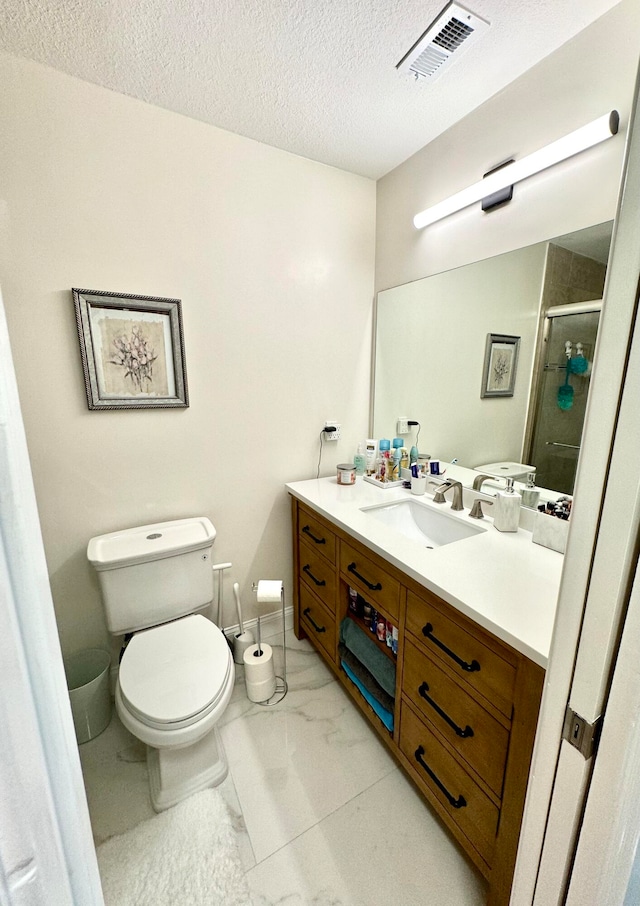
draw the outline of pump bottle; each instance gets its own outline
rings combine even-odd
[[[499,491],[496,494],[494,521],[494,525],[496,529],[502,532],[518,532],[520,512],[520,506],[522,499],[521,495],[515,491],[513,478],[506,478],[507,486],[505,490]]]
[[[358,444],[357,452],[354,456],[354,460],[355,472],[357,476],[362,476],[365,472],[366,463],[366,459],[364,454],[362,450],[362,443]]]

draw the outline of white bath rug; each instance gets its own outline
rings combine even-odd
[[[249,906],[251,900],[240,860],[235,833],[225,804],[219,790],[209,789],[196,794],[176,806],[145,821],[123,834],[111,838],[98,846],[97,855],[106,906]]]

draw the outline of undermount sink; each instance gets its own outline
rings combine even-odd
[[[435,548],[460,541],[486,531],[486,527],[468,520],[468,516],[460,517],[451,514],[446,510],[441,512],[426,504],[413,499],[399,501],[362,508],[361,511],[408,538],[421,543],[428,548]]]

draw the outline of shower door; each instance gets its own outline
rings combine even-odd
[[[531,445],[526,461],[536,466],[536,485],[567,494],[573,493],[578,456],[580,447],[601,303],[597,301],[592,303],[579,303],[550,309],[545,320],[544,341],[544,363],[538,378],[537,403]]]

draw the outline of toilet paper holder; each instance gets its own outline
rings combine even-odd
[[[288,691],[287,676],[286,653],[285,593],[282,581],[261,580],[257,583],[252,583],[252,590],[258,597],[258,603],[267,603],[277,600],[277,591],[281,602],[282,624],[283,658],[283,676],[276,675],[276,687],[273,695],[265,701],[257,703],[263,706],[272,706],[282,701]],[[261,648],[261,628],[260,615],[257,617],[257,644],[260,651]]]

